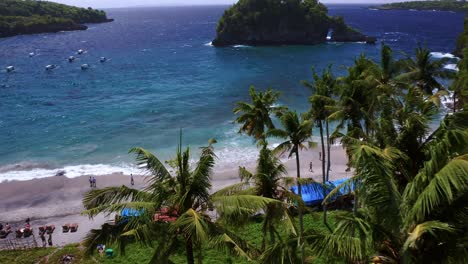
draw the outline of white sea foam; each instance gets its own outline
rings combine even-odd
[[[436,52],[432,52],[430,53],[433,58],[440,59],[444,58],[455,59],[460,59],[454,55],[450,53]]]
[[[243,45],[234,45],[231,47],[238,48],[250,48],[253,46]]]
[[[458,64],[446,64],[444,67],[444,69],[455,71],[459,71],[459,69],[457,65]]]
[[[145,172],[129,164],[123,164],[115,166],[104,164],[94,164],[74,165],[57,168],[48,168],[48,166],[41,165],[33,166],[22,166],[18,164],[0,167],[0,182],[13,180],[17,180],[21,181],[55,176],[63,172],[65,177],[72,178],[88,175],[106,175],[116,173],[121,173],[126,175],[133,174],[140,175]]]

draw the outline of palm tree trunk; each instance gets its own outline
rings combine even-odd
[[[194,258],[193,245],[192,238],[189,237],[186,242],[186,252],[187,264],[194,264]]]
[[[275,236],[274,227],[271,223],[269,226],[270,238],[270,244],[273,245],[275,244]]]
[[[329,122],[327,118],[326,120],[326,130],[327,148],[327,166],[326,177],[326,181],[329,181],[329,173],[331,169],[331,146],[330,142],[329,127]]]
[[[323,197],[325,198],[327,194],[326,191],[328,189],[324,188],[326,187],[327,180],[326,177],[327,177],[326,173],[325,148],[324,138],[323,131],[323,125],[322,121],[319,121],[319,127],[321,140],[322,150],[322,178],[323,188],[322,186],[323,192]],[[325,227],[326,225],[328,229],[331,230],[327,223],[327,208],[325,204],[323,204],[323,220]]]
[[[202,248],[200,241],[198,244],[197,242],[197,264],[201,264],[203,263],[203,259]]]
[[[298,210],[299,212],[299,224],[300,228],[299,239],[299,245],[301,249],[301,263],[304,264],[305,262],[305,251],[303,243],[303,234],[304,228],[303,219],[302,204],[299,204]],[[297,175],[297,179],[300,179],[300,163],[299,150],[299,146],[295,145],[296,153],[296,159]],[[300,182],[298,180],[298,194],[301,199],[302,199],[302,186]]]
[[[262,241],[261,248],[262,252],[265,251],[266,245],[267,230],[268,222],[268,210],[267,213],[266,212],[265,217],[262,228]]]

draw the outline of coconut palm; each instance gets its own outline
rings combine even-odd
[[[453,112],[459,111],[463,109],[467,109],[468,99],[468,47],[464,51],[464,56],[462,60],[458,64],[459,71],[457,75],[450,88],[454,92],[453,99]]]
[[[332,97],[337,88],[337,82],[331,71],[331,66],[324,70],[321,76],[318,75],[314,68],[312,71],[314,82],[310,83],[304,80],[302,84],[315,93],[309,98],[309,102],[311,103],[310,116],[312,120],[314,120],[316,125],[319,129],[321,138],[321,142],[323,157],[322,162],[323,184],[325,184],[329,179],[329,174],[331,167],[331,144],[329,126],[330,121],[328,117],[332,112],[336,110],[335,105],[336,103]],[[325,126],[327,150],[325,153],[324,134],[324,128]],[[325,161],[327,164],[325,167]]]
[[[453,73],[444,69],[444,65],[448,62],[448,58],[436,59],[433,58],[429,49],[419,46],[415,51],[415,58],[408,57],[405,61],[405,73],[401,74],[398,79],[411,82],[413,83],[428,95],[432,95],[434,89],[442,90],[445,89],[442,84],[438,82],[437,78],[448,78],[453,77]]]
[[[269,129],[275,128],[271,116],[273,114],[280,116],[282,112],[284,112],[286,108],[282,106],[276,106],[275,104],[277,101],[280,93],[271,89],[268,89],[264,92],[256,92],[255,87],[251,86],[250,91],[251,103],[243,102],[238,102],[236,107],[233,111],[235,115],[239,114],[235,121],[237,123],[242,125],[238,133],[243,133],[253,137],[256,142],[258,140],[265,141],[265,132]]]
[[[300,169],[300,155],[299,157],[300,150],[307,149],[312,144],[310,140],[312,135],[313,122],[311,120],[299,117],[297,113],[289,110],[280,117],[280,122],[283,128],[284,129],[272,129],[268,131],[268,135],[280,138],[287,139],[287,140],[281,143],[275,148],[275,152],[283,154],[289,151],[289,157],[296,156],[296,165],[298,185],[298,193],[299,197],[302,197],[302,186],[299,180],[301,178]],[[304,230],[303,219],[303,208],[299,205],[299,224],[300,228],[299,237],[299,242],[301,250],[301,260],[303,264],[305,260],[305,254],[302,236]]]
[[[213,221],[206,211],[212,207],[219,213],[227,217],[247,212],[256,212],[265,208],[269,205],[275,205],[276,200],[252,195],[221,196],[213,197],[209,194],[211,187],[211,173],[216,159],[212,145],[216,140],[210,140],[209,146],[201,148],[201,154],[195,165],[190,164],[191,153],[189,148],[182,152],[182,145],[178,147],[175,158],[166,162],[173,172],[172,174],[159,159],[148,151],[142,148],[133,148],[129,152],[136,154],[137,165],[146,169],[149,174],[147,181],[148,186],[141,190],[134,189],[123,186],[92,190],[84,195],[83,204],[86,210],[83,214],[93,217],[99,214],[109,215],[118,214],[124,209],[130,209],[132,216],[117,218],[115,224],[104,224],[100,230],[91,230],[84,241],[89,255],[98,244],[117,244],[123,254],[127,244],[135,242],[154,247],[154,242],[158,243],[150,263],[171,263],[169,257],[176,252],[181,239],[185,247],[187,262],[191,264],[195,262],[194,252],[197,252],[197,263],[202,263],[202,244],[213,245],[242,256],[247,257],[254,255],[241,239],[237,238],[235,234]],[[158,212],[173,219],[168,222],[160,218],[155,217]]]
[[[215,193],[214,196],[225,195],[230,195],[249,194],[273,199],[279,201],[297,200],[297,198],[289,189],[293,183],[292,179],[285,176],[286,172],[286,168],[267,146],[263,145],[260,151],[256,170],[253,174],[244,167],[239,168],[240,183],[229,186]],[[271,245],[275,243],[278,233],[275,226],[281,222],[283,226],[287,226],[286,231],[293,234],[296,233],[292,218],[289,212],[289,204],[275,202],[267,205],[264,211],[265,213],[263,220],[262,231],[263,236],[262,241],[261,252],[264,252],[267,242]],[[268,232],[269,238],[266,237]]]
[[[310,244],[312,251],[320,255],[335,254],[352,261],[371,261],[377,263],[460,263],[468,261],[468,253],[463,245],[466,238],[466,226],[467,216],[465,200],[468,196],[468,160],[466,156],[468,148],[468,128],[465,121],[466,114],[446,117],[432,137],[428,138],[424,148],[430,158],[426,161],[416,177],[400,192],[397,187],[395,178],[396,162],[400,157],[409,158],[396,148],[390,147],[384,149],[355,139],[350,139],[350,148],[355,173],[353,177],[330,193],[327,199],[331,199],[343,186],[355,187],[355,195],[359,197],[360,203],[356,214],[344,212],[339,218],[337,226],[332,235],[316,234],[304,237]]]
[[[168,259],[179,235],[183,236],[187,258],[187,263],[194,264],[194,243],[197,248],[206,237],[206,222],[208,218],[205,213],[207,209],[210,196],[209,191],[211,187],[211,173],[215,160],[215,155],[211,145],[202,149],[200,157],[193,169],[190,164],[190,148],[182,152],[182,148],[179,144],[175,158],[168,163],[175,172],[175,176],[171,174],[160,160],[150,152],[142,148],[134,148],[129,151],[135,154],[138,165],[144,167],[150,174],[147,187],[143,190],[132,189],[124,186],[120,187],[111,187],[90,191],[83,197],[83,204],[86,210],[84,213],[91,217],[101,213],[105,214],[118,213],[125,208],[131,209],[142,215],[122,224],[116,223],[115,227],[106,226],[109,229],[113,229],[107,237],[101,232],[93,231],[87,239],[88,245],[91,250],[96,244],[104,239],[108,242],[119,242],[122,249],[132,238],[142,243],[151,244],[156,232],[167,240],[167,248],[163,249],[159,246],[154,258],[158,263],[162,263],[164,259]],[[179,219],[167,229],[159,227],[163,224],[152,221],[153,213],[162,208],[167,208],[166,210],[171,215]],[[165,230],[166,232],[157,231]]]

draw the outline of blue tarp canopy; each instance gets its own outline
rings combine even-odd
[[[122,209],[122,210],[120,214],[123,217],[135,217],[140,216],[140,215],[142,212],[142,210],[138,210],[130,208],[126,208]]]
[[[326,187],[319,183],[314,183],[302,185],[302,198],[304,202],[308,205],[320,205],[324,198],[324,187],[325,189],[325,196],[329,194],[332,190],[347,180],[348,179],[340,179],[332,182],[328,182]],[[344,186],[346,187],[341,188],[337,196],[337,197],[350,192],[349,186]],[[298,194],[298,186],[294,186],[290,189],[296,194]],[[351,185],[351,191],[354,191],[354,185]]]

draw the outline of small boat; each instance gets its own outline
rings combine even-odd
[[[81,55],[82,54],[85,52],[83,49],[79,49],[77,52],[77,54]]]
[[[15,67],[13,66],[8,66],[7,68],[6,66],[6,70],[9,74],[9,72],[13,72],[15,69]]]
[[[29,53],[29,57],[34,57],[36,54],[34,52],[30,52],[32,53]]]
[[[331,41],[332,39],[333,34],[333,30],[331,29],[330,28],[327,34],[326,39],[327,41]]]
[[[75,61],[76,58],[74,56],[70,56],[69,55],[68,60],[70,63]]]
[[[108,59],[105,57],[100,57],[100,60],[98,60],[102,63],[106,62]]]
[[[44,68],[48,71],[49,71],[54,69],[58,66],[54,64],[50,64],[52,65],[48,65]]]
[[[82,64],[81,67],[82,70],[85,70],[89,69],[90,65],[88,64]]]

